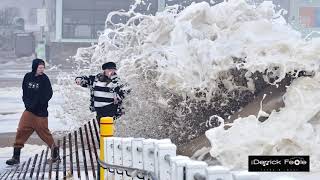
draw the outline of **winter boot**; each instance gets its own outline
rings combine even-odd
[[[59,151],[59,147],[55,146],[54,146],[51,151],[51,160],[53,163],[60,160]]]
[[[13,157],[10,159],[6,161],[7,166],[8,165],[12,165],[19,164],[20,162],[20,158],[21,148],[14,148]]]

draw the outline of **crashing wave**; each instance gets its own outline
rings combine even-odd
[[[212,127],[208,121],[213,114],[226,119],[253,100],[258,93],[270,84],[277,84],[287,77],[292,81],[305,72],[318,72],[319,64],[319,53],[320,39],[304,40],[299,32],[294,30],[275,9],[271,2],[264,2],[259,5],[252,5],[243,0],[230,0],[211,6],[204,2],[191,5],[180,12],[177,6],[168,7],[165,11],[158,13],[154,16],[137,13],[133,9],[127,12],[118,12],[110,13],[106,21],[106,28],[99,38],[98,43],[89,48],[80,49],[74,59],[77,66],[76,70],[61,81],[65,87],[65,94],[70,100],[66,102],[66,110],[78,120],[88,116],[88,97],[84,90],[76,89],[72,78],[79,74],[95,73],[100,71],[101,62],[112,61],[117,63],[119,67],[118,73],[121,79],[129,84],[132,90],[124,102],[125,114],[116,123],[116,134],[122,136],[163,138],[168,137],[178,144],[183,144],[196,137],[203,134]],[[237,142],[239,146],[248,146],[247,150],[237,152],[231,144],[238,141],[237,132],[246,130],[243,128],[258,128],[252,125],[247,127],[238,125],[225,132],[220,132],[219,128],[214,128],[206,132],[214,147],[210,153],[226,165],[231,163],[230,157],[236,157],[240,152],[242,156],[255,152],[261,153],[254,144],[261,138],[261,134],[257,134],[254,140],[246,142],[245,140]],[[270,128],[289,128],[286,124],[292,122],[281,120],[275,124],[270,123]],[[112,23],[111,18],[116,15],[125,17],[129,20],[125,23]],[[289,141],[274,142],[280,149],[285,146],[280,145]],[[236,165],[242,166],[244,162],[240,157]],[[305,121],[296,118],[295,123]],[[216,147],[225,147],[217,151]],[[278,151],[285,153],[286,149]],[[250,124],[249,120],[243,123]]]

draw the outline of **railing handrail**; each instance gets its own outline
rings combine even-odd
[[[127,167],[116,165],[109,164],[105,162],[100,159],[98,160],[100,165],[100,166],[104,168],[105,169],[109,169],[109,170],[113,169],[125,171],[129,171],[132,173],[130,173],[132,176],[133,172],[136,172],[138,175],[139,173],[145,176],[149,176],[152,180],[158,180],[154,172],[143,170],[135,168]]]

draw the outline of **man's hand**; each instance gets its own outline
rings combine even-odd
[[[79,85],[81,85],[81,79],[79,78],[76,79],[76,84]]]
[[[114,104],[118,104],[120,100],[121,99],[119,99],[117,94],[115,94],[114,97]]]
[[[114,104],[118,104],[118,102],[119,102],[117,97],[114,97]]]

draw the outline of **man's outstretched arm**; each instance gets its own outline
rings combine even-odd
[[[79,76],[75,78],[76,84],[81,86],[84,87],[88,88],[89,87],[93,86],[94,80],[95,80],[95,76],[89,75],[91,76]]]

